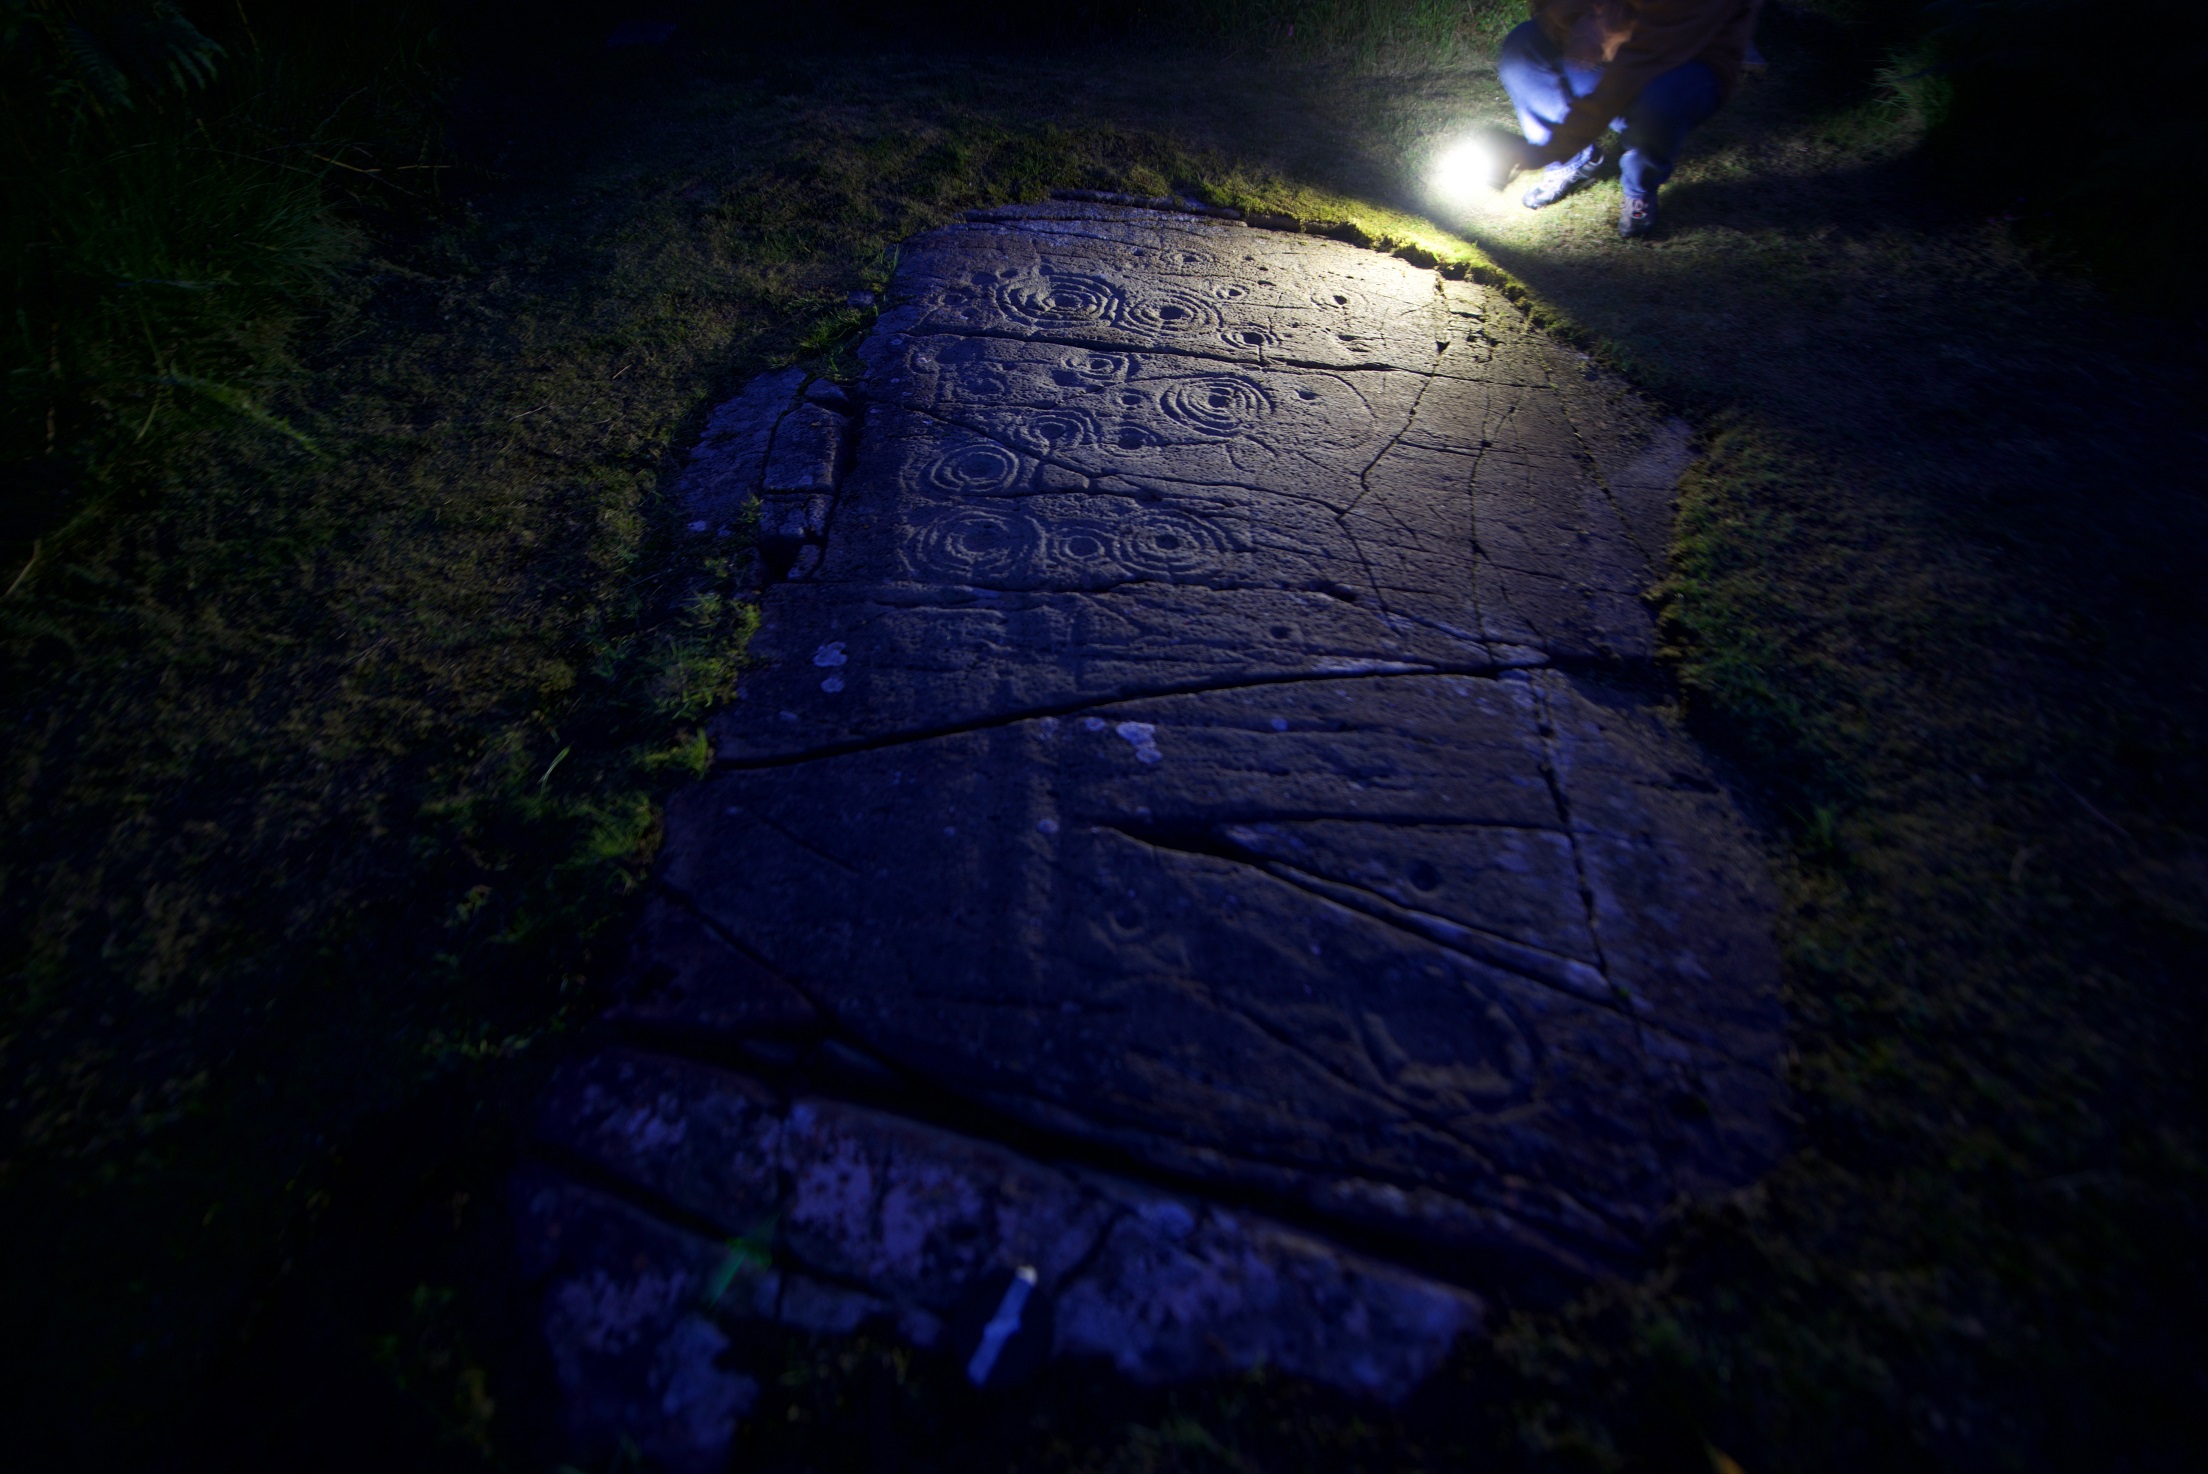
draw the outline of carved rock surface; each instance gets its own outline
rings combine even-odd
[[[777,1291],[748,1310],[828,1330],[873,1319],[942,1346],[1025,1265],[1056,1355],[1099,1357],[1138,1379],[1204,1375],[1261,1361],[1378,1397],[1406,1392],[1492,1298],[1627,1269],[1678,1203],[1751,1182],[1780,1150],[1782,1031],[1768,877],[1726,792],[1659,703],[1646,607],[1687,439],[1614,381],[1531,330],[1499,294],[1337,242],[1094,201],[996,209],[908,244],[854,392],[777,386],[779,426],[851,410],[856,449],[791,578],[769,590],[741,698],[712,723],[719,769],[670,804],[664,865],[621,1018],[659,1050],[741,1059],[768,1084],[660,1055],[609,1054],[577,1068],[547,1110],[546,1139],[696,1226],[778,1223]],[[784,491],[780,428],[758,452],[760,490]],[[1425,1267],[1417,1274],[1328,1242],[1339,1235]],[[900,1117],[957,1119],[958,1136]]]
[[[842,473],[848,429],[847,419],[841,412],[810,399],[787,412],[776,426],[763,475],[766,491],[806,494],[833,492]]]
[[[656,1463],[678,1474],[714,1474],[724,1468],[737,1423],[758,1395],[757,1379],[722,1365],[730,1340],[709,1312],[709,1293],[724,1254],[716,1245],[554,1173],[531,1169],[518,1175],[511,1189],[523,1271],[542,1285],[543,1326],[571,1440],[593,1454],[611,1453],[625,1439]]]
[[[782,1096],[748,1076],[693,1061],[629,1049],[606,1049],[566,1068],[544,1105],[538,1139],[562,1159],[618,1181],[660,1214],[548,1174],[525,1174],[515,1197],[533,1268],[545,1281],[545,1326],[563,1388],[585,1431],[632,1427],[654,1395],[701,1411],[659,1437],[666,1449],[682,1450],[747,1406],[756,1386],[692,1353],[729,1344],[724,1324],[758,1319],[831,1335],[881,1323],[919,1345],[968,1356],[1012,1274],[1027,1268],[1036,1288],[1022,1321],[1045,1353],[1104,1358],[1139,1381],[1228,1374],[1266,1363],[1388,1399],[1406,1394],[1483,1315],[1480,1299],[1266,1221],[1129,1181],[1038,1162],[1000,1146],[838,1100]]]
[[[793,405],[805,381],[801,370],[787,370],[754,379],[741,393],[713,412],[677,488],[694,532],[728,536],[763,489],[763,473],[778,421]]]

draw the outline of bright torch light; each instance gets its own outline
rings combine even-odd
[[[1435,156],[1427,179],[1430,192],[1437,203],[1465,213],[1492,213],[1505,204],[1500,191],[1508,178],[1507,153],[1491,130],[1471,133],[1442,148]]]

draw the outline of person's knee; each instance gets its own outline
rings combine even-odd
[[[1504,89],[1523,110],[1528,104],[1547,100],[1561,88],[1561,69],[1553,47],[1537,23],[1529,20],[1515,27],[1503,41],[1497,61],[1497,76]]]
[[[1506,35],[1499,54],[1503,60],[1534,61],[1553,67],[1555,60],[1553,47],[1537,22],[1529,19],[1517,25]]]
[[[1508,88],[1513,77],[1551,79],[1558,75],[1560,68],[1552,45],[1536,23],[1530,20],[1520,24],[1507,35],[1502,44],[1497,63],[1498,76]]]

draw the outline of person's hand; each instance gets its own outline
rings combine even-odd
[[[1510,135],[1500,137],[1498,149],[1500,174],[1496,187],[1500,188],[1518,173],[1540,168],[1549,161],[1544,151],[1521,137]]]
[[[1484,167],[1485,177],[1480,182],[1490,189],[1502,189],[1517,173],[1539,167],[1547,161],[1536,147],[1517,134],[1491,128],[1480,130],[1478,155]]]

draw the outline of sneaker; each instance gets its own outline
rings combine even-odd
[[[1575,189],[1593,179],[1604,163],[1604,156],[1597,147],[1591,145],[1572,158],[1545,166],[1539,179],[1522,197],[1524,208],[1538,210],[1554,203]]]
[[[1625,240],[1648,236],[1656,230],[1658,218],[1656,199],[1653,195],[1641,196],[1629,194],[1624,196],[1618,223],[1618,232]]]

